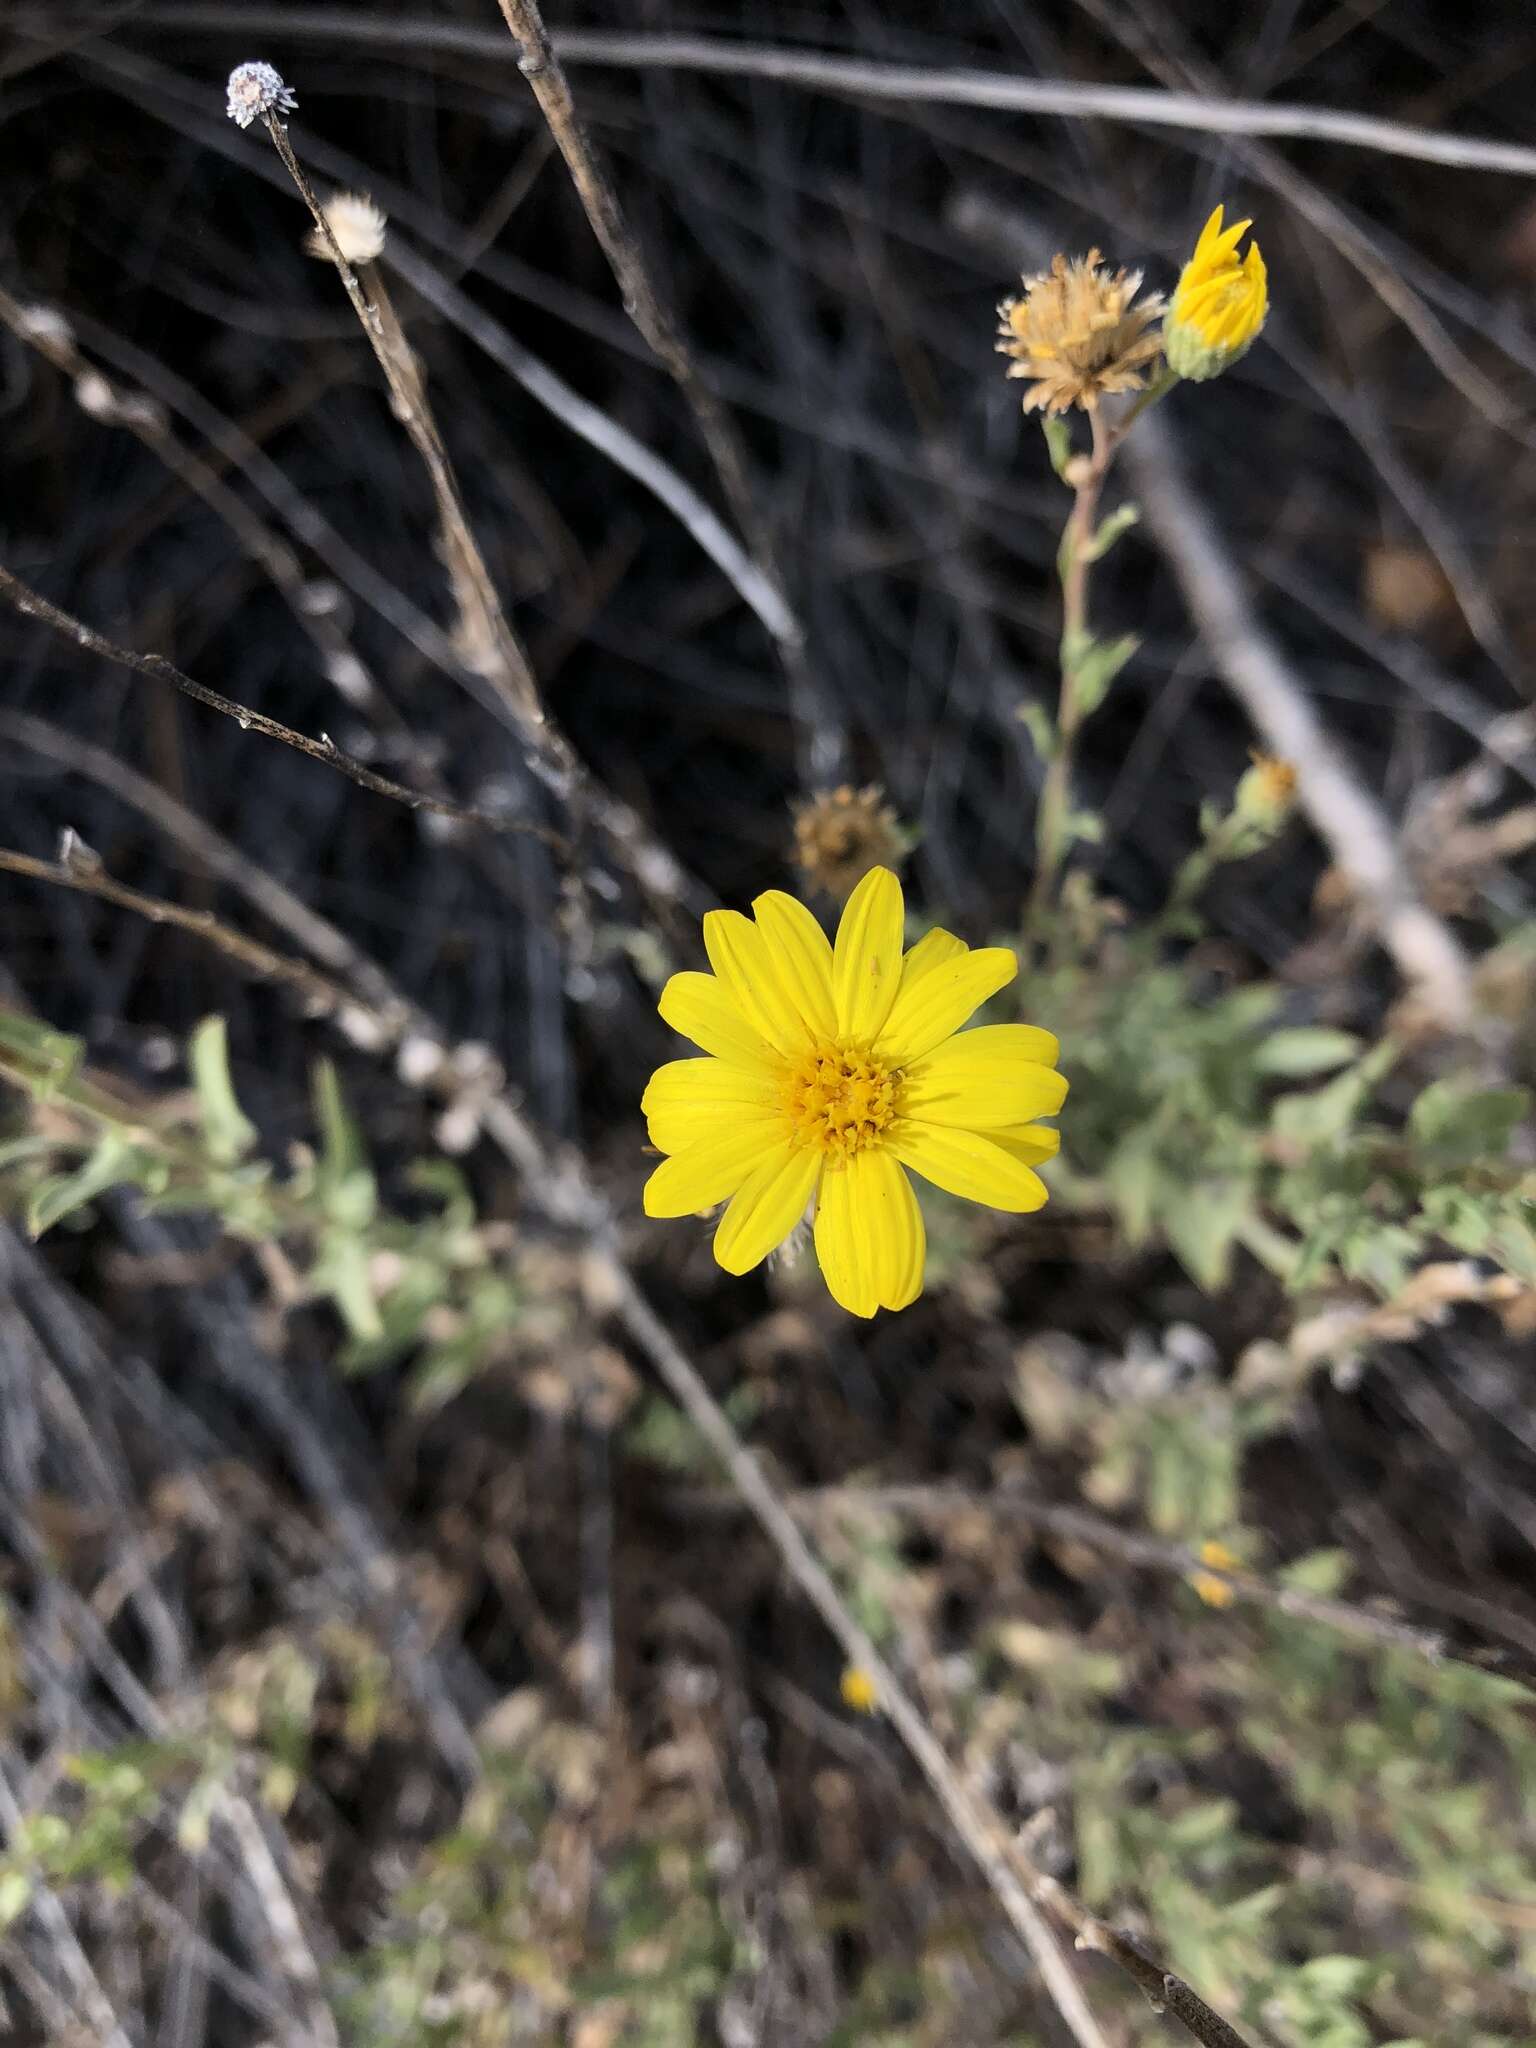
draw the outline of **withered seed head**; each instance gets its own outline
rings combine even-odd
[[[1005,300],[1000,306],[999,351],[1016,358],[1006,374],[1033,380],[1024,397],[1024,409],[1060,413],[1074,406],[1092,412],[1105,394],[1139,391],[1162,345],[1154,326],[1163,312],[1163,296],[1155,293],[1136,303],[1143,274],[1105,268],[1095,248],[1086,257],[1069,259],[1058,252],[1048,271],[1026,278],[1024,295]]]
[[[833,790],[820,792],[796,808],[794,824],[797,862],[809,883],[839,900],[844,899],[871,868],[882,865],[896,870],[910,847],[893,809],[884,803],[882,789],[872,785],[858,791],[846,784]]]

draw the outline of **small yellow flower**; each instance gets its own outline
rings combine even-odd
[[[1052,1033],[1016,1023],[960,1030],[978,1006],[1016,977],[1017,957],[1006,948],[973,948],[937,929],[903,953],[903,892],[893,872],[876,866],[852,890],[832,944],[805,906],[780,891],[758,897],[753,918],[725,909],[705,915],[704,942],[714,973],[675,973],[659,998],[661,1016],[708,1056],[672,1061],[655,1072],[642,1098],[651,1142],[667,1156],[645,1184],[644,1207],[649,1217],[680,1217],[727,1202],[712,1243],[717,1263],[735,1275],[753,1269],[811,1214],[816,1257],[834,1300],[860,1318],[909,1305],[922,1290],[926,1235],[907,1169],[955,1195],[1018,1214],[1040,1208],[1048,1191],[1034,1168],[1057,1153],[1060,1133],[1033,1120],[1059,1111],[1067,1091]]]
[[[844,1704],[854,1711],[869,1715],[877,1710],[878,1694],[875,1682],[871,1674],[860,1666],[848,1666],[842,1671],[840,1690]]]
[[[1234,1587],[1225,1579],[1208,1572],[1198,1572],[1191,1575],[1188,1582],[1199,1598],[1208,1606],[1223,1608],[1230,1606],[1236,1597]],[[1202,1562],[1217,1572],[1233,1573],[1240,1569],[1240,1560],[1221,1541],[1209,1540],[1201,1544],[1198,1554]]]
[[[1163,347],[1169,367],[1183,378],[1199,382],[1220,374],[1247,350],[1264,325],[1268,307],[1266,266],[1257,244],[1251,242],[1244,258],[1236,256],[1237,245],[1251,224],[1247,219],[1224,228],[1222,205],[1210,215],[1175,290],[1163,328]]]
[[[1056,415],[1074,406],[1091,413],[1105,394],[1139,391],[1161,345],[1154,327],[1164,304],[1159,294],[1136,303],[1142,273],[1104,268],[1096,248],[1083,258],[1069,259],[1057,253],[1049,271],[1025,278],[1025,293],[1001,303],[998,350],[1017,358],[1006,375],[1033,379],[1023,401],[1026,412],[1039,408]]]

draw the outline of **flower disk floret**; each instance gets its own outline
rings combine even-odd
[[[973,948],[937,929],[904,952],[903,894],[894,873],[876,867],[854,888],[831,943],[806,906],[778,891],[757,898],[751,916],[716,910],[703,920],[711,974],[684,971],[669,979],[659,1004],[662,1016],[706,1055],[672,1062],[656,1071],[642,1100],[651,1141],[666,1157],[647,1182],[643,1204],[652,1217],[680,1217],[726,1203],[714,1235],[715,1259],[734,1275],[752,1270],[810,1215],[817,1258],[833,1298],[857,1316],[908,1306],[922,1289],[926,1238],[908,1170],[955,1195],[1019,1214],[1041,1207],[1048,1192],[1035,1168],[1058,1150],[1059,1134],[1036,1120],[1057,1113],[1067,1092],[1054,1035],[1036,1027],[1006,1023],[962,1030],[978,1006],[1016,977],[1017,959],[1007,948]]]

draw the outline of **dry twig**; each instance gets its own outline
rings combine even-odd
[[[1096,118],[1139,126],[1166,127],[1199,135],[1261,136],[1332,143],[1462,169],[1536,179],[1536,147],[1302,103],[1235,99],[1224,95],[1023,76],[1002,71],[905,65],[717,36],[563,30],[549,37],[554,51],[569,64],[763,78],[813,90],[905,105],[952,104],[1070,119]],[[297,38],[496,58],[496,35],[467,24],[388,17],[348,9],[230,4],[230,0],[182,0],[182,4],[143,6],[133,16],[138,24],[224,31],[236,22],[249,33],[279,32]],[[17,25],[57,28],[57,9],[20,10]]]

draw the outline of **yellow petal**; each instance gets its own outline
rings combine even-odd
[[[713,976],[689,971],[672,975],[664,987],[658,1005],[660,1015],[671,1027],[709,1052],[733,1065],[775,1071],[781,1063],[778,1055],[743,1014],[725,986]]]
[[[901,1095],[902,1114],[922,1121],[980,1129],[1024,1123],[1038,1116],[1056,1114],[1067,1094],[1067,1080],[1052,1067],[1059,1050],[1057,1039],[1047,1031],[1023,1025],[995,1025],[958,1033],[906,1068]]]
[[[1061,1135],[1058,1129],[1042,1125],[1022,1125],[1010,1128],[990,1131],[986,1135],[1026,1166],[1034,1166],[1058,1155]]]
[[[839,1036],[857,1043],[869,1043],[880,1033],[895,997],[902,969],[903,901],[899,882],[890,870],[876,866],[864,876],[850,896],[840,919],[834,950],[833,984]]]
[[[823,1154],[814,1146],[791,1147],[786,1141],[778,1153],[759,1165],[733,1196],[718,1225],[713,1244],[715,1258],[722,1268],[735,1275],[745,1274],[785,1240],[803,1217],[821,1168]]]
[[[1048,1197],[1044,1181],[1009,1150],[978,1133],[903,1119],[890,1128],[888,1143],[902,1163],[949,1193],[1009,1212],[1024,1213],[1040,1208]]]
[[[809,1043],[808,1031],[764,935],[750,919],[737,911],[718,910],[707,913],[702,921],[705,947],[716,976],[754,1030],[778,1051],[791,1059],[804,1051]]]
[[[933,966],[899,994],[878,1041],[877,1050],[896,1066],[906,1067],[928,1053],[962,1026],[981,1003],[1007,984],[1018,973],[1015,953],[1005,948],[964,949]]]
[[[782,891],[768,891],[753,901],[754,914],[782,978],[810,1032],[820,1040],[830,1040],[836,1032],[836,1017],[832,985],[833,953],[831,944],[815,917],[802,903]]]
[[[855,1161],[824,1171],[819,1187],[813,1239],[818,1261],[832,1299],[851,1313],[864,1318],[872,1318],[880,1304],[874,1250],[853,1197]]]
[[[651,1142],[664,1153],[676,1153],[712,1136],[725,1121],[772,1112],[777,1105],[777,1090],[766,1072],[732,1065],[713,1057],[668,1062],[654,1072],[641,1100]]]
[[[935,927],[928,932],[909,949],[904,957],[897,999],[901,1000],[916,981],[933,968],[968,952],[966,943],[943,928]]]
[[[831,1295],[843,1307],[859,1317],[872,1317],[878,1307],[899,1308],[909,1305],[921,1290],[925,1247],[922,1219],[910,1184],[889,1151],[878,1149],[857,1154],[841,1168],[827,1167],[818,1190],[815,1236],[816,1254]]]
[[[909,1178],[893,1155],[883,1149],[855,1156],[854,1169],[863,1168],[854,1199],[868,1206],[874,1200],[876,1218],[877,1282],[881,1306],[895,1311],[907,1306],[922,1292],[925,1258],[925,1232],[922,1216]]]
[[[706,1209],[734,1194],[758,1167],[783,1144],[783,1125],[778,1119],[759,1119],[735,1122],[661,1163],[647,1180],[643,1193],[644,1214],[654,1218],[678,1217]]]

